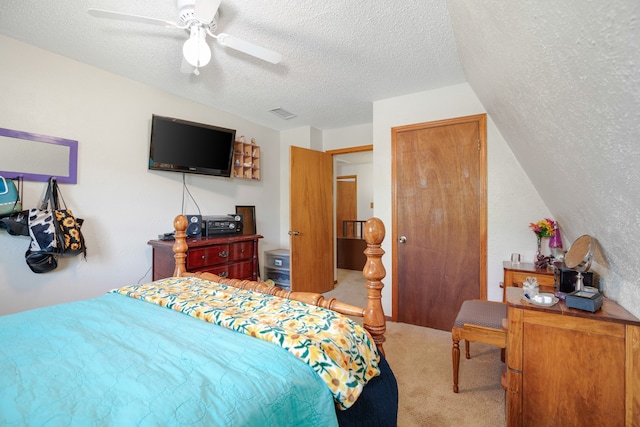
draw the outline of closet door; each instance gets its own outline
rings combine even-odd
[[[393,217],[394,289],[394,318],[402,322],[444,330],[450,330],[463,300],[486,297],[486,116],[480,115],[395,128],[392,132]]]

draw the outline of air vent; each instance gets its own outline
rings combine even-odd
[[[296,117],[296,115],[285,110],[281,108],[275,108],[268,111],[283,119],[287,120]]]

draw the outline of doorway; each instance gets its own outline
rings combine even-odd
[[[486,197],[486,114],[392,128],[392,204],[393,296],[393,316],[396,321],[450,331],[462,301],[475,298],[486,299],[486,232],[487,228]]]
[[[332,289],[335,283],[335,232],[335,204],[333,186],[333,163],[335,155],[371,151],[373,146],[369,145],[323,152],[291,146],[290,151],[290,238],[291,291],[305,291],[322,293]]]
[[[358,220],[357,205],[357,175],[344,175],[335,177],[336,193],[335,201],[336,223],[336,234],[338,238],[343,237],[355,237],[355,225],[350,221]]]
[[[373,215],[373,153],[371,145],[367,145],[327,151],[333,156],[334,164],[334,185],[336,197],[334,201],[336,246],[336,266],[340,269],[357,270],[362,271],[367,258],[363,253],[366,246],[363,234],[364,222]]]

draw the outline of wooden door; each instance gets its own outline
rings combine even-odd
[[[355,231],[353,224],[347,224],[346,229],[343,229],[343,220],[358,220],[357,213],[357,176],[341,176],[336,178],[336,233],[338,237],[353,236]]]
[[[291,290],[323,293],[333,289],[334,274],[333,191],[333,160],[330,154],[298,147],[290,147],[290,246]]]
[[[393,262],[393,315],[397,321],[450,331],[462,301],[477,298],[486,299],[486,115],[468,117],[394,128],[392,132],[392,149],[393,215],[392,228],[394,257]]]

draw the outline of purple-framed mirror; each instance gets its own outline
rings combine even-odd
[[[6,178],[15,178],[20,176],[25,180],[46,182],[51,176],[56,177],[59,183],[77,184],[78,141],[19,131],[4,128],[0,128],[0,175]]]

